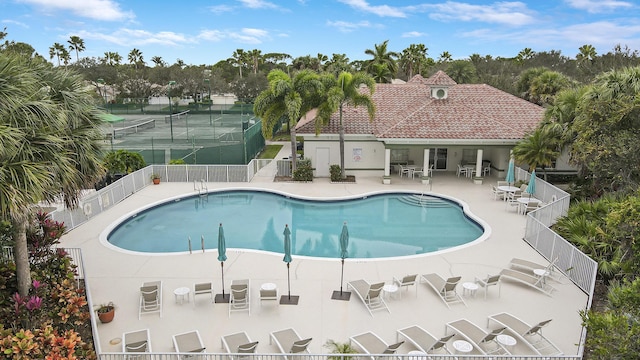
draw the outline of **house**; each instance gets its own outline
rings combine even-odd
[[[345,170],[347,174],[367,176],[382,176],[385,183],[390,183],[394,167],[405,164],[426,168],[433,166],[433,173],[457,170],[458,165],[466,165],[473,169],[473,176],[482,177],[484,167],[490,167],[493,174],[500,176],[506,173],[512,147],[541,122],[544,114],[544,108],[492,87],[484,84],[458,84],[443,72],[439,71],[427,79],[417,75],[405,83],[377,84],[372,98],[377,109],[374,120],[370,121],[365,107],[345,106],[343,112],[343,124],[345,128]],[[316,177],[328,177],[330,164],[340,164],[338,128],[340,115],[336,112],[331,118],[330,124],[323,128],[320,134],[316,136],[314,125],[315,114],[313,110],[304,116],[297,125],[297,134],[303,137],[305,157],[311,159]]]

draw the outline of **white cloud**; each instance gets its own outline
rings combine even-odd
[[[244,28],[239,31],[233,31],[225,30],[227,31],[215,30],[202,30],[197,36],[197,38],[209,41],[217,42],[230,39],[241,43],[252,44],[259,44],[266,40],[271,39],[268,31],[262,29],[248,28]]]
[[[278,8],[278,6],[270,2],[262,0],[237,0],[245,7],[253,9],[273,9]]]
[[[109,21],[114,21],[131,20],[135,18],[134,12],[121,10],[119,4],[111,0],[58,0],[54,1],[48,0],[17,0],[20,2],[40,7],[37,10],[70,12],[77,16],[89,18],[96,20]]]
[[[356,23],[344,21],[326,21],[328,26],[337,28],[339,31],[347,33],[357,30],[361,28],[368,28],[375,27],[367,21],[361,21]]]
[[[171,46],[177,46],[183,44],[192,43],[196,42],[189,37],[181,34],[168,31],[164,31],[153,33],[145,30],[121,28],[111,33],[104,33],[85,31],[81,31],[76,34],[82,38],[100,40],[124,46],[137,46],[149,44],[157,44]]]
[[[11,24],[19,26],[25,28],[29,28],[29,25],[26,24],[21,22],[9,19],[4,19],[0,21],[0,22],[4,24]]]
[[[406,11],[401,8],[384,5],[371,5],[365,0],[338,0],[341,2],[354,8],[365,12],[374,14],[383,17],[398,17],[402,18],[407,17]]]
[[[423,37],[428,35],[425,33],[420,32],[416,31],[412,31],[410,32],[406,32],[401,35],[404,38]]]
[[[225,37],[225,33],[221,31],[217,30],[203,30],[196,36],[199,38],[204,40],[213,41],[215,42],[223,40]]]
[[[575,48],[575,52],[570,52],[562,55],[573,57],[579,52],[579,47],[586,44],[593,45],[599,54],[603,54],[612,50],[614,46],[619,44],[624,47],[628,45],[632,49],[640,48],[640,25],[622,25],[605,21],[589,23],[577,24],[561,27],[537,27],[533,29],[507,32],[490,29],[480,29],[462,34],[465,37],[488,43],[500,43],[527,44],[527,47],[542,49],[545,51],[565,49],[569,47]]]
[[[228,34],[230,38],[242,43],[253,44],[258,44],[262,43],[264,39],[268,38],[268,32],[264,30],[258,29],[248,28],[244,28],[239,32],[232,32]]]
[[[209,9],[212,12],[216,14],[220,14],[233,11],[234,8],[232,6],[226,5],[217,5],[213,6],[210,6]]]
[[[447,2],[442,4],[417,6],[416,9],[426,10],[430,8],[433,12],[429,15],[432,19],[444,21],[471,21],[493,23],[504,24],[514,26],[520,26],[534,23],[535,19],[533,11],[529,10],[525,4],[521,2],[500,2],[489,5],[475,5],[466,3],[452,2]]]
[[[609,11],[614,10],[620,8],[630,8],[634,6],[632,3],[624,1],[610,0],[566,0],[569,6],[576,8],[576,9],[585,10],[590,13],[597,13]]]

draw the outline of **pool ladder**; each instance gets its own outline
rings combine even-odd
[[[208,194],[208,189],[205,181],[203,180],[205,179],[201,179],[200,182],[200,184],[198,184],[198,182],[194,180],[194,191],[196,192],[201,196],[207,196]]]
[[[192,241],[190,236],[188,236],[188,249],[190,254],[192,254]],[[203,253],[205,252],[204,237],[204,235],[201,235],[201,248]]]

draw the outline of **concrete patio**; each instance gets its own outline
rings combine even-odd
[[[304,337],[314,337],[309,350],[317,354],[326,353],[325,342],[330,339],[344,343],[353,335],[372,330],[390,344],[396,340],[396,330],[418,324],[437,337],[444,336],[446,322],[465,318],[486,329],[488,315],[507,311],[530,323],[554,319],[543,331],[566,355],[576,355],[582,331],[579,311],[585,309],[589,297],[566,278],[551,283],[557,290],[551,297],[511,281],[502,281],[500,297],[496,288],[491,288],[486,301],[481,291],[474,297],[464,297],[467,305],[457,304],[448,309],[438,296],[425,284],[418,284],[417,295],[412,287],[399,298],[385,299],[391,312],[381,311],[370,315],[362,302],[353,293],[349,302],[332,300],[331,293],[340,288],[340,260],[294,257],[291,266],[291,294],[300,296],[299,305],[280,305],[275,302],[260,304],[258,296],[260,285],[267,282],[276,283],[281,295],[287,293],[287,271],[281,254],[229,248],[224,268],[227,294],[232,279],[250,279],[251,312],[228,314],[228,304],[214,304],[204,294],[181,304],[175,301],[173,290],[183,286],[192,288],[194,283],[212,281],[215,293],[221,293],[221,274],[216,250],[179,254],[160,254],[134,255],[105,246],[100,241],[100,234],[113,222],[147,205],[194,192],[192,183],[163,183],[158,186],[148,186],[62,237],[62,247],[81,247],[89,288],[94,304],[113,301],[117,307],[114,322],[98,325],[101,352],[120,352],[122,332],[150,328],[153,352],[173,352],[171,335],[198,329],[209,353],[222,352],[220,336],[246,330],[251,339],[259,342],[257,353],[275,353],[278,349],[268,341],[270,332],[293,327]],[[434,173],[432,185],[422,185],[419,180],[393,177],[391,185],[383,185],[379,177],[358,177],[356,184],[331,184],[328,179],[316,179],[311,183],[273,182],[273,166],[260,170],[251,183],[207,183],[209,191],[230,188],[253,188],[268,189],[309,197],[342,197],[384,190],[407,190],[437,193],[457,198],[467,204],[471,212],[489,224],[492,235],[485,241],[444,253],[411,256],[401,259],[347,259],[345,266],[345,291],[347,281],[361,279],[391,283],[392,278],[410,274],[438,273],[444,277],[461,274],[463,283],[500,272],[514,256],[546,264],[545,260],[523,240],[525,217],[492,196],[489,184],[497,182],[498,178],[485,178],[483,185],[475,185],[472,180],[449,173]],[[144,315],[138,320],[139,288],[143,281],[163,280],[163,313]],[[406,342],[398,351],[405,354],[415,349]],[[280,154],[288,154],[286,146]],[[212,218],[212,228],[218,224]]]

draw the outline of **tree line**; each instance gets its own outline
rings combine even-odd
[[[86,49],[84,39],[72,34],[65,45],[56,42],[50,47],[48,60],[39,54],[28,44],[7,40],[0,44],[0,50],[15,52],[44,61],[55,61],[55,65],[75,69],[98,88],[96,81],[100,79],[117,90],[117,96],[121,99],[140,99],[167,95],[169,81],[175,81],[175,85],[171,87],[172,96],[189,96],[197,100],[199,94],[233,93],[241,100],[250,103],[268,86],[267,74],[277,68],[291,76],[302,70],[310,70],[319,73],[366,72],[378,83],[388,83],[395,79],[407,80],[417,74],[427,77],[439,70],[443,70],[458,83],[483,83],[542,105],[546,104],[560,87],[577,84],[588,84],[599,74],[605,71],[640,65],[640,52],[619,44],[604,54],[598,54],[594,46],[587,44],[580,47],[574,57],[569,57],[556,50],[536,52],[526,47],[513,57],[496,57],[474,53],[463,59],[454,59],[450,52],[444,51],[435,58],[430,56],[428,47],[424,44],[412,44],[401,51],[392,51],[388,39],[363,52],[365,59],[349,59],[346,54],[334,53],[330,56],[322,53],[294,57],[286,53],[264,53],[258,49],[237,49],[226,59],[213,64],[190,65],[178,58],[172,65],[160,56],[151,56],[148,63],[141,49],[133,48],[125,57],[117,52],[108,51],[99,57],[79,57]],[[549,72],[537,80],[536,84],[521,81],[523,72],[533,68],[543,68]],[[6,29],[0,35],[0,42],[8,36]],[[76,55],[72,63],[71,53]]]

